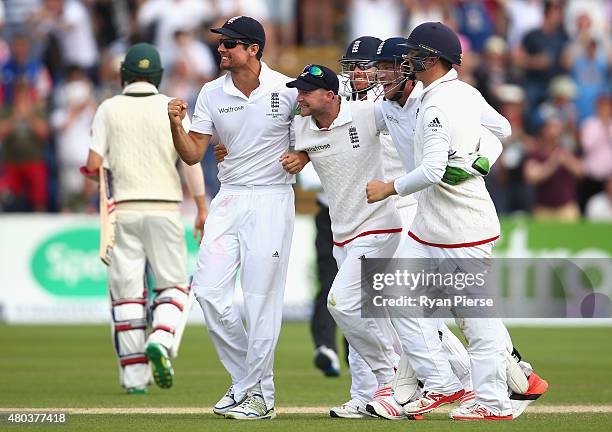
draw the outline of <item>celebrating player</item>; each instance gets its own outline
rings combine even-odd
[[[220,191],[211,204],[193,282],[194,291],[203,311],[208,330],[220,360],[231,376],[232,384],[213,409],[215,413],[236,419],[274,419],[275,393],[273,379],[274,352],[280,331],[284,291],[294,220],[293,176],[284,171],[279,159],[289,150],[291,126],[295,105],[296,90],[284,86],[291,79],[270,69],[261,59],[265,43],[265,35],[262,25],[251,17],[237,16],[226,21],[223,26],[211,31],[221,35],[218,50],[221,56],[220,67],[229,73],[203,86],[197,100],[191,130],[187,134],[180,125],[187,108],[186,102],[176,99],[167,104],[175,147],[186,163],[195,163],[203,157],[212,134],[216,131],[229,154],[219,166]],[[246,321],[245,329],[238,309],[233,303],[234,286],[238,269],[240,269]],[[301,165],[298,157],[294,162],[297,168]]]
[[[178,204],[182,199],[181,183],[176,168],[178,157],[173,145],[166,110],[170,98],[158,93],[162,72],[160,57],[156,49],[148,44],[136,44],[130,48],[121,67],[123,94],[104,101],[97,110],[92,127],[92,141],[86,167],[88,173],[97,173],[102,165],[109,168],[114,180],[113,184],[116,209],[115,243],[112,249],[108,275],[113,321],[113,338],[120,365],[120,381],[130,394],[145,394],[151,373],[148,362],[152,365],[155,382],[164,389],[173,386],[173,371],[170,359],[171,352],[175,351],[183,315],[189,313],[188,302],[189,289],[186,274],[186,252],[184,234]],[[198,208],[195,230],[201,232],[207,212],[204,196],[204,184],[200,164],[189,166],[183,164],[188,186]],[[146,338],[146,290],[144,286],[144,270],[147,261],[152,271],[156,297],[153,302],[153,332]],[[189,120],[186,116],[176,127],[189,128]]]
[[[417,166],[408,173],[392,182],[371,181],[367,187],[368,202],[377,202],[395,194],[406,195],[419,192],[417,216],[409,233],[410,238],[397,253],[401,257],[416,257],[442,259],[450,259],[462,257],[480,259],[490,256],[493,243],[499,236],[499,222],[493,205],[482,178],[475,176],[455,185],[442,181],[445,170],[456,158],[463,163],[478,149],[481,119],[491,113],[483,103],[483,97],[470,86],[458,80],[452,64],[461,65],[461,46],[455,33],[441,23],[426,23],[416,27],[408,39],[408,60],[414,73],[424,87],[414,135],[414,147]],[[458,321],[468,341],[476,403],[461,406],[451,412],[451,418],[459,420],[501,420],[512,419],[512,408],[508,395],[506,381],[507,358],[512,349],[510,338],[500,319],[482,318],[466,318]],[[409,319],[396,319],[394,323],[418,377],[426,377],[425,386],[428,390],[418,399],[404,406],[407,414],[423,413],[458,399],[463,392],[461,385],[453,374],[447,361],[439,356],[431,332]],[[532,372],[529,377],[529,386],[540,392],[545,391],[546,383]],[[477,170],[482,169],[481,161],[475,160],[472,167]]]

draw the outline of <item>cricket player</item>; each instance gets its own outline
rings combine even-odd
[[[374,415],[380,415],[395,419],[405,417],[401,409],[397,410],[385,400],[389,399],[395,403],[391,390],[385,387],[378,391],[376,378],[365,361],[357,354],[353,348],[349,347],[349,361],[351,376],[351,400],[339,406],[331,408],[330,413],[331,417],[352,418],[362,418]],[[339,61],[343,70],[339,77],[340,85],[339,94],[348,100],[357,101],[376,100],[375,88],[377,84],[374,76],[376,69],[371,63],[377,52],[382,40],[369,36],[362,36],[349,43],[345,54]],[[469,371],[469,358],[462,344],[450,330],[442,323],[439,333],[453,366],[457,368],[457,374],[464,380],[466,388],[472,389]],[[382,153],[382,163],[384,178],[391,180],[405,173],[404,169],[395,145],[385,127],[378,136]],[[418,388],[418,381],[406,358],[401,358],[394,379],[394,393],[405,394],[406,403]],[[395,205],[402,222],[402,229],[408,231],[416,210],[416,200],[411,196],[396,197]],[[375,401],[376,412],[367,412],[367,403]],[[397,354],[403,355],[400,349]]]
[[[136,44],[130,48],[121,66],[122,94],[104,101],[97,110],[92,127],[92,141],[86,166],[87,172],[96,173],[103,164],[112,171],[116,214],[115,239],[108,275],[113,325],[113,338],[120,365],[120,382],[129,394],[144,394],[151,377],[150,361],[156,385],[167,389],[173,385],[173,371],[169,355],[176,342],[175,334],[183,331],[179,327],[184,313],[188,313],[189,286],[186,274],[186,251],[183,226],[179,211],[179,204],[183,196],[180,179],[176,167],[178,155],[174,148],[166,111],[170,98],[157,92],[163,72],[158,51],[150,44]],[[182,164],[187,183],[198,209],[195,230],[201,234],[207,211],[204,195],[203,175],[199,164],[189,166]],[[146,262],[153,273],[155,298],[152,304],[152,333],[147,337],[147,292],[143,282]],[[179,127],[189,128],[189,120],[186,116]]]
[[[368,202],[377,202],[395,194],[405,195],[418,192],[418,211],[409,233],[410,239],[398,252],[399,256],[437,259],[470,258],[477,260],[489,257],[494,242],[499,236],[499,220],[482,178],[475,176],[454,186],[442,181],[446,166],[452,166],[453,157],[465,162],[478,148],[480,123],[485,111],[480,93],[470,86],[458,80],[452,65],[461,63],[461,46],[455,33],[442,23],[426,23],[415,28],[408,39],[408,60],[417,79],[423,83],[414,136],[415,168],[393,182],[371,181],[367,186]],[[450,413],[451,418],[458,420],[512,420],[512,408],[507,390],[506,375],[508,351],[512,351],[512,343],[501,319],[483,318],[465,318],[457,321],[468,341],[475,397],[474,404],[464,404]],[[464,391],[431,335],[431,331],[421,324],[432,320],[396,319],[394,323],[412,365],[419,377],[424,377],[425,391],[420,398],[403,406],[407,414],[425,413],[460,398]],[[548,385],[531,372],[529,386],[539,380],[538,385]]]
[[[274,351],[277,343],[281,324],[283,299],[294,220],[293,175],[286,172],[280,161],[289,150],[296,95],[296,90],[284,86],[291,79],[271,69],[260,59],[266,42],[262,24],[246,15],[229,18],[222,27],[210,30],[221,35],[218,50],[221,57],[220,67],[228,73],[204,85],[197,99],[191,129],[187,134],[181,126],[187,107],[186,102],[176,99],[167,104],[174,144],[182,159],[192,165],[203,157],[212,134],[216,131],[229,154],[219,165],[220,191],[211,204],[192,285],[206,321],[208,330],[220,360],[230,375],[232,385],[212,410],[217,414],[234,419],[274,419],[275,390],[273,380]],[[245,327],[238,309],[233,303],[234,287],[238,269],[244,298]],[[293,164],[301,169],[299,156]]]

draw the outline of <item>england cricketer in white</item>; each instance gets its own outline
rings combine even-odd
[[[330,415],[343,418],[362,418],[370,414],[392,419],[406,418],[401,407],[396,409],[392,393],[405,402],[412,398],[418,387],[418,380],[403,353],[398,351],[401,357],[394,380],[393,393],[389,388],[377,389],[376,378],[365,361],[349,345],[349,361],[351,376],[351,399],[342,405],[331,408]],[[339,61],[342,67],[342,73],[339,77],[339,95],[348,100],[357,101],[375,101],[378,95],[375,91],[378,84],[374,79],[376,69],[372,64],[372,60],[376,55],[382,40],[369,36],[362,36],[349,43],[345,54]],[[472,388],[469,368],[469,357],[463,345],[444,323],[440,325],[439,334],[446,352],[456,373],[468,391]],[[384,127],[378,137],[381,145],[384,178],[391,181],[405,173],[400,157],[391,136]],[[395,199],[396,207],[401,219],[403,231],[408,232],[416,211],[416,201],[411,195]],[[405,127],[411,130],[414,119],[410,118]],[[367,411],[367,402],[372,402],[373,408]],[[405,38],[395,38],[405,43]]]
[[[461,48],[457,35],[441,23],[425,23],[414,30],[408,39],[409,59],[417,78],[423,82],[424,88],[415,129],[414,142],[417,167],[393,182],[371,181],[367,187],[368,202],[377,202],[395,194],[405,195],[420,191],[417,215],[409,234],[411,238],[398,252],[398,256],[432,258],[482,258],[490,256],[492,245],[499,235],[499,220],[482,178],[474,177],[452,186],[442,181],[444,171],[451,163],[449,154],[464,160],[476,150],[480,138],[478,133],[483,112],[481,95],[470,86],[459,81],[451,64],[461,64]],[[512,409],[508,395],[506,381],[507,349],[513,347],[508,334],[500,319],[482,319],[461,319],[458,323],[468,340],[476,398],[474,404],[461,406],[451,412],[451,418],[459,420],[512,420]],[[448,363],[424,343],[418,343],[428,331],[411,319],[397,319],[394,323],[417,375],[426,377],[438,391],[427,391],[418,399],[404,406],[407,414],[423,413],[453,401],[461,390],[461,385],[453,374]],[[546,383],[531,372],[529,386],[537,379],[542,386]]]
[[[86,167],[88,172],[97,172],[102,164],[112,172],[116,211],[115,243],[112,250],[108,274],[113,323],[113,338],[120,365],[120,381],[130,394],[145,394],[151,376],[150,361],[155,381],[161,388],[170,388],[173,384],[173,369],[170,360],[185,322],[181,319],[189,312],[188,305],[189,288],[186,271],[186,250],[183,226],[178,206],[183,196],[180,179],[176,167],[178,155],[172,143],[166,107],[170,98],[157,91],[163,74],[158,51],[150,44],[136,44],[130,48],[121,67],[122,93],[103,102],[96,112],[92,127],[92,141]],[[192,166],[181,164],[188,186],[199,210],[194,233],[202,230],[207,211],[204,195],[204,184],[201,167],[198,163]],[[147,339],[146,289],[143,282],[147,261],[154,276],[153,330]],[[184,131],[190,124],[186,117],[176,125]]]
[[[238,16],[230,19],[220,28],[211,30],[222,35],[218,50],[221,55],[220,67],[229,73],[203,86],[197,100],[191,129],[188,135],[179,125],[188,105],[182,100],[169,102],[168,110],[175,147],[186,163],[195,163],[202,158],[212,134],[216,131],[229,154],[219,166],[220,191],[211,204],[192,285],[203,311],[208,330],[220,360],[231,376],[232,385],[212,410],[216,413],[232,419],[274,419],[275,393],[273,379],[274,352],[280,331],[283,299],[294,220],[293,176],[284,171],[279,159],[289,150],[296,92],[284,85],[291,79],[272,70],[260,60],[265,42],[264,30],[260,23],[250,17]],[[240,268],[246,318],[246,329],[236,306],[232,305],[236,274]],[[300,166],[299,156],[291,166]]]

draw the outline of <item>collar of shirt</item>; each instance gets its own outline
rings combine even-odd
[[[122,94],[138,93],[151,93],[158,94],[158,89],[154,85],[148,82],[142,81],[138,81],[127,85],[123,88]]]
[[[261,61],[261,68],[259,76],[259,86],[251,93],[250,97],[246,97],[240,90],[236,88],[233,82],[232,77],[230,72],[226,73],[223,85],[223,91],[227,94],[239,97],[247,101],[251,98],[256,97],[270,87],[277,84],[278,80],[274,75],[271,70],[265,62]]]
[[[333,121],[329,127],[327,128],[320,129],[317,125],[313,117],[310,115],[309,121],[311,130],[322,131],[327,130],[331,130],[349,123],[352,121],[352,115],[348,101],[342,101],[342,98],[340,98],[340,110],[337,117]]]
[[[452,67],[450,71],[449,71],[443,76],[434,81],[424,88],[423,92],[423,96],[436,87],[445,82],[456,80],[458,79],[458,75],[455,69],[453,68]]]

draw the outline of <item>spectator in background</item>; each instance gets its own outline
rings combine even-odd
[[[585,13],[577,16],[576,31],[573,38],[563,54],[563,62],[567,70],[570,71],[578,87],[578,91],[576,103],[578,118],[578,123],[595,114],[595,102],[598,94],[607,89],[612,83],[610,76],[610,66],[612,62],[612,51],[608,37],[598,38],[593,36],[591,16]]]
[[[13,100],[12,89],[16,81],[22,79],[27,83],[33,98],[38,99],[46,99],[50,95],[52,87],[51,77],[39,58],[31,55],[31,47],[29,38],[25,34],[15,33],[11,46],[11,53],[9,61],[2,67],[0,78],[1,87],[0,92],[0,105],[3,103],[9,103]]]
[[[489,190],[498,212],[503,213],[525,212],[531,208],[531,191],[524,181],[523,169],[527,153],[531,152],[534,146],[533,138],[526,133],[523,126],[523,116],[525,96],[523,89],[519,85],[509,84],[502,84],[495,89],[495,98],[499,103],[498,110],[510,123],[512,130],[512,135],[503,141],[504,150],[498,161],[492,168],[491,172],[485,179]]]
[[[23,32],[29,19],[40,7],[42,3],[42,0],[2,0],[0,7],[4,7],[4,15],[6,36],[10,39],[14,32]]]
[[[536,111],[535,121],[538,125],[544,122],[546,118],[555,117],[562,121],[563,126],[562,145],[567,149],[574,151],[577,149],[576,143],[577,141],[577,116],[574,101],[576,97],[577,91],[576,85],[570,77],[565,75],[556,77],[552,81],[549,89],[550,99],[541,104]]]
[[[12,209],[22,211],[31,210],[42,212],[46,210],[48,198],[47,185],[47,168],[44,161],[44,149],[48,140],[50,130],[44,105],[40,100],[33,99],[28,83],[24,78],[15,82],[11,90],[13,95],[13,103],[5,106],[0,112],[0,139],[3,151],[5,180],[11,193],[18,202],[23,202],[24,206],[18,205]]]
[[[52,112],[50,121],[55,133],[56,143],[56,156],[59,185],[59,207],[61,212],[81,212],[86,210],[91,198],[95,193],[94,184],[86,179],[78,169],[87,158],[91,127],[96,108],[92,83],[85,75],[73,69],[67,81],[57,90],[61,96],[56,109]]]
[[[56,37],[59,44],[62,66],[75,65],[84,70],[93,81],[97,82],[98,51],[93,31],[92,22],[88,8],[80,0],[44,0],[43,6],[39,10],[33,20],[34,25],[45,34],[51,34]]]
[[[313,46],[329,44],[333,40],[334,22],[334,17],[333,4],[326,0],[300,0],[299,6],[299,10],[302,26],[302,40],[305,45]],[[352,4],[348,6],[348,15],[352,16],[351,10]]]
[[[212,21],[215,13],[213,6],[209,0],[148,0],[139,9],[137,15],[137,22],[141,31],[147,34],[159,51],[164,68],[169,68],[175,59],[176,45],[174,34],[178,31],[192,31],[197,29],[202,23]]]
[[[508,64],[508,52],[507,45],[503,38],[496,36],[492,36],[485,42],[484,55],[475,73],[476,86],[484,97],[493,107],[498,108],[501,103],[497,94],[499,86],[516,81],[511,75],[511,70]]]
[[[445,13],[449,12],[445,8],[444,0],[410,0],[405,2],[406,6],[408,9],[408,27],[405,33],[408,35],[417,26],[425,22],[437,22],[435,21],[444,22]],[[391,36],[396,36],[400,33],[397,33]],[[371,34],[369,33],[361,33],[364,34]]]
[[[527,183],[535,186],[535,205],[533,209],[533,217],[541,219],[553,219],[565,221],[576,221],[580,215],[577,193],[577,181],[583,176],[583,167],[581,161],[569,150],[562,147],[561,140],[563,129],[563,124],[557,117],[552,117],[545,120],[539,130],[536,147],[529,156],[524,167],[524,175]]]
[[[597,100],[597,106],[596,115],[587,119],[583,124],[580,131],[580,141],[583,153],[583,158],[585,169],[585,179],[583,183],[581,198],[581,204],[583,208],[590,197],[604,189],[604,182],[608,179],[612,178],[612,96],[609,94],[601,94]]]
[[[492,20],[483,1],[477,0],[460,0],[455,9],[455,16],[458,22],[458,29],[461,34],[468,38],[472,50],[481,54],[485,47],[485,43],[493,33],[494,29]]]
[[[543,21],[543,9],[541,0],[508,0],[504,2],[506,13],[509,23],[508,22],[507,41],[511,50],[519,47],[525,34],[540,27]]]
[[[401,1],[397,0],[352,0],[347,11],[347,16],[349,20],[349,27],[348,42],[364,35],[374,36],[384,40],[388,38],[397,36],[403,33],[403,18],[405,15],[405,10]]]
[[[563,21],[563,12],[561,4],[557,1],[547,0],[544,3],[544,20],[541,27],[527,33],[523,39],[521,46],[514,54],[514,62],[525,71],[524,80],[524,87],[526,91],[527,103],[527,113],[531,113],[546,97],[546,93],[552,79],[557,75],[562,73],[561,57],[567,38],[562,25]]]
[[[605,182],[605,190],[591,197],[587,203],[586,208],[586,219],[592,222],[612,222],[612,177]]]
[[[272,51],[267,47],[269,62],[277,62],[282,63],[285,67],[290,66],[299,67],[299,61],[293,52],[287,49],[295,46],[296,40],[296,28],[297,24],[296,20],[297,4],[297,0],[266,0],[269,18],[266,33],[268,41],[267,46],[271,41]]]

